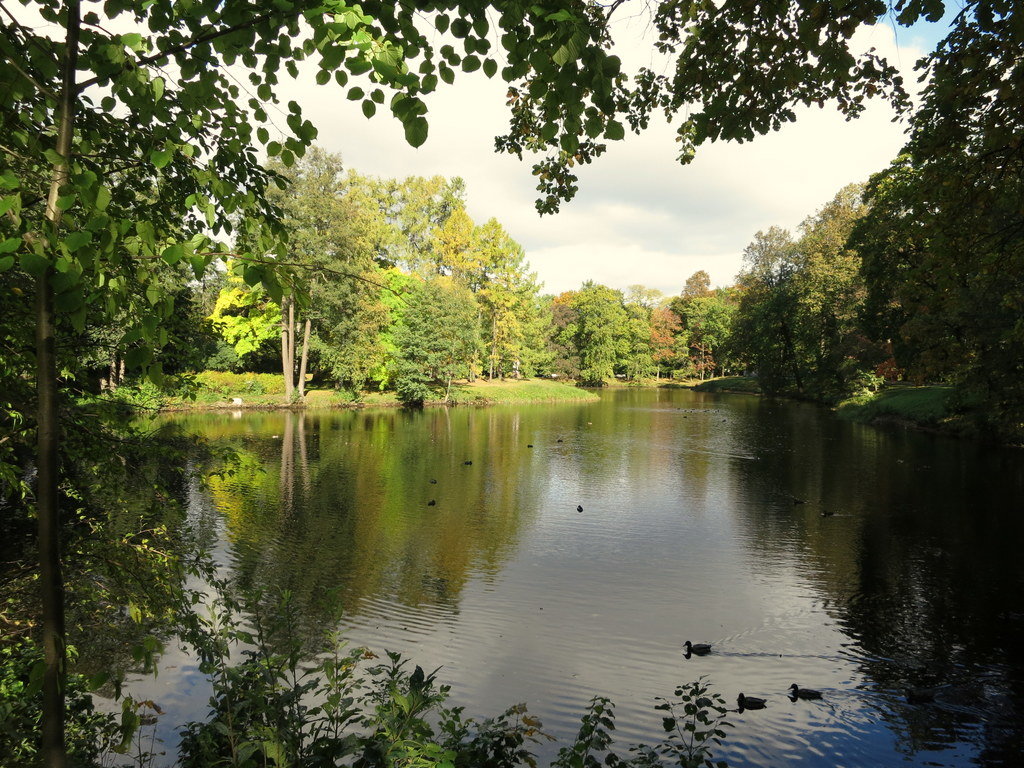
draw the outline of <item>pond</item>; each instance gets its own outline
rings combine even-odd
[[[452,685],[451,699],[474,715],[493,715],[521,701],[562,744],[573,736],[590,697],[603,694],[615,701],[618,742],[654,741],[662,734],[654,697],[671,696],[674,686],[704,677],[731,705],[740,692],[768,699],[765,710],[729,714],[734,727],[716,755],[732,766],[1018,765],[1024,720],[1024,454],[936,436],[846,423],[818,406],[738,395],[705,395],[683,389],[602,391],[599,403],[456,409],[193,414],[173,417],[188,429],[241,450],[240,471],[191,490],[190,523],[210,538],[233,577],[246,586],[291,592],[310,638],[340,622],[351,644],[397,650]],[[171,652],[157,679],[135,680],[134,689],[163,706],[168,724],[205,716],[208,688],[190,660]],[[791,683],[823,691],[822,701],[789,701]],[[685,640],[714,644],[710,655],[684,657]],[[934,701],[910,704],[907,690],[934,686]]]

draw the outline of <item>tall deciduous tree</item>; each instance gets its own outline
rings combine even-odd
[[[580,377],[584,382],[600,384],[606,379],[614,376],[616,366],[628,353],[628,317],[621,292],[588,280],[573,297],[571,305],[576,314],[572,338],[580,361]]]
[[[772,227],[765,232],[758,232],[744,251],[744,268],[737,280],[742,293],[736,323],[738,344],[742,357],[755,369],[763,389],[768,392],[779,391],[791,382],[801,393],[804,387],[805,373],[803,363],[798,353],[795,320],[798,297],[796,285],[796,244],[788,230]]]
[[[469,376],[471,361],[479,341],[478,312],[471,293],[449,277],[440,277],[423,282],[416,287],[407,301],[407,309],[395,335],[399,359],[395,381],[396,390],[404,402],[421,404],[432,396],[431,386],[444,386],[444,402],[448,401],[453,380]]]

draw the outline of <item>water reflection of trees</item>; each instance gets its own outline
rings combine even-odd
[[[969,738],[979,744],[981,764],[1016,765],[1024,731],[1024,572],[1021,562],[1024,526],[1020,499],[1024,499],[1024,464],[1018,454],[914,433],[889,432],[827,419],[806,423],[766,404],[759,420],[763,438],[761,461],[737,467],[745,485],[762,499],[754,514],[743,521],[758,560],[788,558],[825,593],[837,622],[861,649],[860,666],[865,677],[890,696],[878,700],[877,709],[909,751],[931,750]],[[903,698],[908,688],[939,686],[934,704],[911,706]],[[791,505],[790,495],[809,500],[808,505]],[[821,518],[824,509],[836,512],[837,517]]]
[[[409,606],[432,605],[455,611],[464,586],[474,573],[495,574],[516,544],[523,522],[537,506],[538,483],[523,481],[529,472],[519,433],[519,416],[503,411],[345,412],[260,414],[257,428],[226,419],[211,419],[208,426],[194,419],[192,427],[233,444],[240,456],[232,474],[210,479],[210,495],[225,518],[236,582],[240,588],[265,591],[269,599],[283,591],[288,591],[309,636],[317,636],[340,612],[358,613],[361,599],[381,595]]]

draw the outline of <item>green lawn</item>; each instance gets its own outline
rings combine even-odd
[[[840,403],[837,407],[837,413],[843,418],[860,422],[868,422],[885,417],[902,419],[925,426],[937,426],[953,416],[949,409],[949,399],[953,389],[943,386],[918,386],[896,385],[871,393],[863,393]]]
[[[730,393],[761,394],[761,388],[756,378],[743,376],[730,376],[711,379],[696,384],[692,387],[695,391],[717,393]]]
[[[127,402],[138,407],[172,410],[251,408],[284,408],[282,376],[269,374],[203,374],[198,375],[194,399],[178,395],[161,394],[149,386],[137,391],[127,388],[119,391],[119,396]],[[540,379],[520,380],[460,382],[452,385],[449,402],[454,405],[476,405],[584,401],[598,400],[598,395],[570,384]],[[401,405],[394,392],[364,392],[358,397],[348,392],[325,389],[309,389],[306,393],[304,402],[295,407],[318,408],[343,407],[392,407]],[[441,387],[435,391],[436,398],[428,401],[427,405],[442,405],[445,392]],[[241,405],[235,403],[234,399],[241,399]]]

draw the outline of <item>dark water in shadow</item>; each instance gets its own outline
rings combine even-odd
[[[766,710],[731,715],[735,725],[717,756],[739,766],[1019,765],[1024,737],[1024,454],[926,435],[846,424],[813,405],[667,390],[603,392],[601,403],[455,410],[190,415],[176,418],[189,428],[242,450],[241,470],[192,493],[192,520],[216,541],[235,578],[244,585],[291,591],[304,616],[303,632],[313,638],[332,626],[338,611],[352,643],[401,651],[452,685],[452,699],[471,714],[492,715],[521,700],[561,741],[575,733],[580,713],[592,695],[608,695],[617,705],[617,734],[622,743],[658,739],[662,725],[652,699],[702,675],[731,703],[740,691],[769,699]],[[168,655],[160,678],[135,684],[167,710],[168,723],[204,716],[207,688],[189,660]],[[824,691],[824,701],[791,702],[784,693],[791,682]],[[911,686],[939,686],[934,702],[911,705],[904,694]],[[680,650],[684,640],[715,643],[712,655],[686,659]]]

